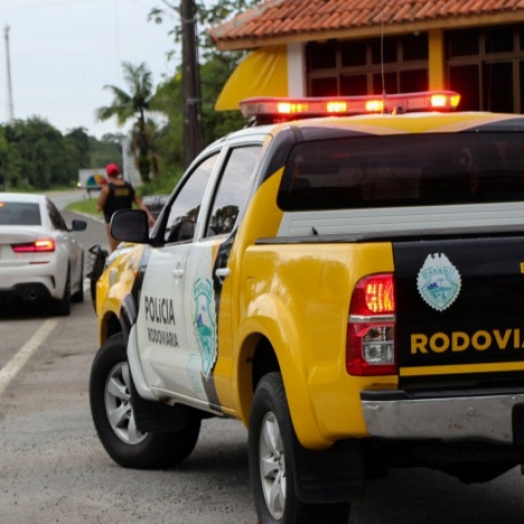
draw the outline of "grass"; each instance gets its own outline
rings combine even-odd
[[[68,210],[86,213],[96,215],[102,216],[100,212],[96,210],[96,206],[97,198],[93,198],[80,200],[76,202],[69,204],[67,207]]]

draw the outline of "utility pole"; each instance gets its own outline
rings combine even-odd
[[[184,166],[188,167],[191,162],[203,148],[202,104],[198,58],[198,44],[196,30],[196,9],[194,0],[180,0],[180,12],[182,27],[182,59],[183,63],[182,82],[183,112],[183,156]]]
[[[8,105],[7,110],[8,122],[12,122],[14,119],[14,111],[13,96],[11,78],[10,54],[9,43],[9,32],[10,28],[7,24],[4,29],[4,33],[6,53],[6,61],[7,75],[6,73],[7,83]]]

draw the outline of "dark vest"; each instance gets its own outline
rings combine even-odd
[[[130,183],[124,181],[124,185],[117,185],[112,183],[108,183],[109,191],[103,212],[106,223],[109,223],[112,215],[116,211],[120,209],[130,209],[134,200],[135,193],[134,189]]]

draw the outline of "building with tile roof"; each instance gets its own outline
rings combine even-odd
[[[250,10],[210,30],[210,34],[219,50],[252,50],[230,78],[217,102],[217,110],[236,109],[240,100],[249,96],[313,96],[374,94],[417,91],[432,89],[453,89],[462,93],[461,110],[485,110],[519,113],[524,112],[524,0],[266,0]]]

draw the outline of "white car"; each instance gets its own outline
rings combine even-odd
[[[73,220],[71,229],[66,224],[63,217],[50,199],[44,195],[32,194],[0,193],[0,302],[11,300],[34,302],[52,301],[55,313],[61,315],[69,315],[72,302],[82,302],[84,298],[83,283],[84,251],[71,232],[86,229],[87,223],[82,220]]]

